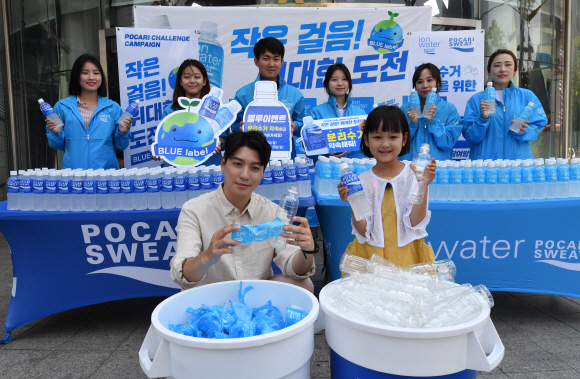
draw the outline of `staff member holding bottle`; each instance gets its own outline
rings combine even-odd
[[[534,93],[529,90],[516,87],[513,83],[512,79],[517,70],[517,59],[512,51],[501,49],[493,53],[489,59],[487,67],[487,71],[496,93],[496,105],[494,114],[485,98],[485,91],[473,95],[467,104],[463,122],[463,135],[470,144],[470,159],[529,159],[533,158],[529,145],[529,141],[535,141],[548,121],[541,103]],[[533,103],[531,115],[525,119],[516,133],[509,128],[519,114],[523,112],[529,103]]]
[[[119,170],[119,165],[114,150],[123,150],[129,145],[130,137],[130,128],[133,120],[131,116],[119,124],[119,119],[123,112],[122,108],[115,102],[107,98],[106,79],[102,68],[99,62],[95,57],[88,54],[84,54],[77,58],[72,67],[69,85],[69,97],[61,100],[55,105],[54,110],[64,124],[63,128],[58,127],[55,121],[46,119],[47,135],[50,147],[64,151],[63,168],[104,169],[114,168]]]
[[[430,63],[425,63],[417,67],[412,79],[413,87],[417,92],[420,100],[422,115],[413,111],[411,102],[404,104],[401,108],[406,115],[409,126],[411,143],[410,151],[399,159],[404,160],[412,160],[414,154],[418,152],[422,144],[427,143],[431,148],[430,155],[437,160],[450,160],[452,156],[452,149],[461,134],[462,128],[460,116],[455,106],[439,97],[442,81],[440,71],[436,66]],[[433,93],[436,99],[434,104],[426,104],[427,98],[435,87],[437,93]]]

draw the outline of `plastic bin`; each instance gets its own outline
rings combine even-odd
[[[225,305],[230,300],[238,300],[239,281],[221,282],[187,290],[172,296],[165,300],[156,307],[151,316],[151,325],[139,352],[141,368],[149,378],[170,377],[178,379],[193,378],[263,378],[267,379],[280,378],[305,379],[310,378],[310,359],[314,349],[314,323],[319,313],[319,305],[317,299],[308,291],[296,286],[279,282],[263,280],[243,281],[245,287],[251,284],[254,288],[245,295],[245,303],[253,308],[262,306],[269,300],[285,315],[286,307],[291,306],[308,312],[308,317],[285,329],[264,335],[237,339],[210,339],[190,337],[171,332],[167,327],[170,320],[172,324],[186,323],[186,307],[199,308],[202,304],[211,305]]]
[[[331,378],[336,379],[364,377],[366,379],[407,378],[471,379],[476,377],[476,371],[492,371],[503,359],[505,349],[490,318],[490,311],[486,308],[481,315],[467,323],[451,327],[427,329],[419,329],[397,328],[356,321],[349,316],[343,314],[329,304],[326,298],[326,288],[322,288],[319,298],[321,309],[325,319],[326,339],[331,349]]]

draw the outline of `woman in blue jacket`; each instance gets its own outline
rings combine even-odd
[[[350,72],[346,66],[342,63],[337,63],[330,66],[325,73],[324,86],[325,90],[329,96],[327,102],[317,106],[311,110],[310,115],[315,120],[363,115],[367,114],[364,110],[352,104],[349,94],[352,92],[352,82]],[[338,157],[342,157],[346,155],[350,158],[367,158],[360,150],[347,152],[336,154],[330,154]]]
[[[411,104],[409,103],[404,104],[401,108],[406,115],[410,130],[411,145],[410,152],[400,157],[400,160],[411,160],[422,144],[426,143],[430,145],[430,155],[437,160],[450,160],[452,157],[452,149],[461,134],[462,128],[461,120],[456,108],[453,104],[443,100],[438,96],[437,103],[431,106],[427,113],[434,118],[429,121],[412,111]],[[426,99],[432,88],[437,88],[437,93],[439,93],[441,86],[441,75],[439,69],[434,65],[430,63],[425,63],[417,67],[412,79],[413,87],[417,90],[421,103],[421,111],[425,106]]]
[[[485,112],[490,109],[483,92],[473,95],[467,103],[463,121],[463,135],[470,144],[470,159],[529,159],[533,158],[529,145],[529,141],[535,141],[548,121],[543,108],[538,98],[529,90],[516,87],[511,80],[517,71],[517,58],[511,51],[501,49],[492,54],[488,62],[487,69],[488,75],[496,91],[496,113],[489,115]],[[522,124],[519,133],[508,130],[516,117],[530,102],[534,104],[531,116]]]
[[[122,125],[118,121],[123,112],[120,106],[115,102],[107,98],[106,80],[102,67],[96,58],[87,54],[79,56],[73,65],[69,85],[69,97],[61,100],[55,105],[54,110],[65,125],[60,129],[55,129],[56,122],[46,119],[47,135],[50,147],[64,151],[63,168],[104,169],[114,168],[119,170],[119,165],[114,150],[123,150],[129,145],[130,137],[130,129],[133,117],[126,119]]]

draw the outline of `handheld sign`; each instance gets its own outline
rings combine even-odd
[[[219,140],[219,135],[235,121],[237,113],[241,110],[241,106],[236,100],[224,105],[220,102],[223,91],[215,86],[203,99],[189,99],[185,97],[178,97],[179,105],[185,109],[170,114],[163,119],[157,128],[152,149],[154,155],[160,156],[168,163],[174,166],[198,166],[212,156]]]
[[[362,131],[360,127],[361,122],[367,118],[367,115],[360,116],[354,116],[328,119],[318,120],[314,120],[308,116],[303,119],[304,124],[301,130],[301,136],[306,155],[318,155],[360,150]]]

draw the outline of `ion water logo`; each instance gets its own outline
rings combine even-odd
[[[534,258],[539,260],[537,262],[544,263],[568,270],[575,271],[580,271],[580,261],[577,254],[580,249],[580,241],[566,240],[561,240],[557,241],[551,240],[535,240]]]
[[[168,78],[168,82],[171,88],[174,89],[175,89],[177,76],[177,73],[179,69],[179,67],[176,67],[170,72]]]
[[[376,24],[374,28],[372,29],[370,37],[368,40],[368,45],[373,47],[378,53],[387,53],[392,52],[400,48],[404,43],[402,27],[393,20],[400,14],[388,11],[390,18],[389,20],[384,20]]]

